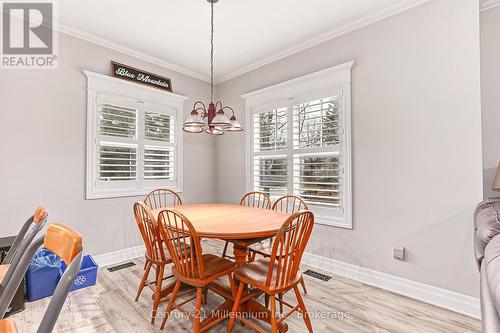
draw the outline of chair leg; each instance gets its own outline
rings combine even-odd
[[[304,321],[307,327],[309,333],[311,333],[314,331],[313,330],[309,315],[306,308],[299,290],[297,286],[295,286],[294,289],[295,294],[298,301],[301,312],[302,312]]]
[[[279,301],[280,305],[280,314],[283,314],[284,312],[283,305],[282,301],[283,303],[283,293],[279,293],[278,296],[280,303]]]
[[[204,287],[203,290],[202,303],[206,305],[208,302],[208,287]]]
[[[229,273],[228,276],[228,281],[231,289],[231,293],[234,299],[236,297],[237,291],[235,283],[233,278],[232,273]]]
[[[200,331],[201,311],[202,297],[203,289],[201,288],[197,288],[196,303],[196,305],[194,315],[194,319],[193,332],[195,333],[199,333]]]
[[[275,295],[271,295],[270,297],[271,309],[271,332],[273,333],[277,333],[278,331],[277,321],[276,314],[276,300]]]
[[[160,273],[160,269],[159,265],[157,265],[154,267],[155,271],[155,280],[159,280],[158,279]]]
[[[165,315],[162,321],[160,329],[163,329],[170,314],[173,308],[173,305],[177,296],[177,294],[181,286],[181,282],[177,281],[170,299],[166,308]]]
[[[228,248],[229,242],[226,241],[225,244],[222,255],[223,258],[225,258],[227,254],[227,250]]]
[[[157,277],[155,289],[153,297],[153,309],[152,313],[151,324],[154,324],[157,310],[160,302],[161,295],[161,289],[163,277],[164,267],[166,266],[162,265],[158,265],[161,267],[158,267],[157,272]]]
[[[307,290],[305,284],[304,278],[302,276],[300,282],[300,283],[304,292],[304,294],[307,294]]]
[[[231,333],[234,327],[239,306],[244,287],[244,283],[240,282],[236,296],[234,300],[234,302],[230,317],[229,323],[227,329],[227,333]]]
[[[137,302],[146,284],[152,264],[148,261],[147,260],[145,270],[143,274],[143,276],[140,283],[138,291],[136,295],[135,302]]]
[[[257,253],[254,251],[250,249],[248,251],[248,260],[247,258],[248,263],[255,261],[256,255]]]

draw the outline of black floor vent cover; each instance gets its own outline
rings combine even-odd
[[[304,274],[315,278],[326,282],[327,281],[328,281],[333,277],[325,275],[315,271],[310,270],[306,270],[304,273]]]
[[[135,263],[131,262],[127,262],[116,266],[106,268],[110,272],[114,272],[118,270],[124,269],[130,267],[135,266]]]

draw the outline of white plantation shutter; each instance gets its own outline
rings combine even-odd
[[[174,180],[175,176],[175,117],[171,115],[154,112],[146,111],[144,115],[145,133],[145,140],[147,143],[144,150],[144,158],[143,171],[145,180]]]
[[[281,151],[286,150],[287,144],[287,108],[281,108],[270,111],[258,113],[254,115],[254,151],[258,152],[267,151]]]
[[[157,113],[157,112],[146,111],[144,114],[145,124],[145,138],[150,140],[169,143],[173,144],[175,128],[174,125],[174,117],[170,115],[166,114]]]
[[[161,187],[178,188],[178,153],[180,149],[176,135],[177,111],[165,105],[140,101],[135,99],[111,95],[97,94],[96,99],[94,119],[95,125],[95,130],[92,189],[97,193],[105,193],[104,197],[123,194],[146,193],[151,189]]]
[[[104,75],[83,70],[87,80],[87,120],[86,199],[94,199],[130,196],[142,196],[156,188],[168,188],[182,193],[182,160],[183,140],[178,120],[183,118],[183,110],[186,97]]]
[[[267,193],[273,198],[292,193],[300,197],[311,205],[342,208],[342,162],[341,149],[342,125],[340,96],[334,96],[317,99],[312,99],[306,102],[296,104],[292,102],[290,106],[253,114],[253,190]],[[288,144],[289,130],[291,134],[291,148]]]
[[[300,196],[307,202],[311,204],[316,204],[341,207],[341,200],[340,196],[341,186],[341,178],[339,174],[339,156],[318,154],[319,155],[304,155],[296,154],[294,160],[294,194]]]
[[[147,180],[157,180],[162,179],[173,180],[175,175],[174,152],[174,148],[153,147],[149,146],[145,146],[144,161],[144,178]]]
[[[336,97],[325,98],[304,103],[293,105],[293,116],[294,122],[293,126],[294,132],[294,149],[303,149],[319,147],[325,147],[338,145],[340,139],[339,136],[339,100],[337,95]]]
[[[332,226],[352,228],[351,133],[351,70],[354,62],[349,62],[251,92],[243,95],[247,110],[246,121],[249,128],[246,139],[247,151],[246,173],[247,177],[247,190],[263,191],[275,198],[286,194],[299,196],[306,201],[310,210],[314,213],[316,222]]]
[[[342,123],[339,96],[312,100],[307,102],[293,105],[293,192],[311,204],[342,207],[342,158],[341,153]]]
[[[99,105],[100,117],[100,135],[106,136],[127,138],[134,139],[137,135],[137,109],[103,102]]]
[[[254,114],[253,123],[253,146],[254,150],[253,173],[253,190],[266,193],[273,198],[287,194],[288,188],[288,161],[287,156],[288,136],[287,107]]]
[[[126,181],[135,180],[137,177],[137,156],[136,147],[131,147],[102,143],[99,146],[99,181]]]
[[[98,174],[97,179],[100,182],[131,182],[137,180],[137,121],[138,109],[122,105],[105,102],[98,103],[98,140],[97,145],[98,161],[97,170]]]
[[[254,162],[254,190],[257,191],[266,193],[272,197],[286,195],[288,186],[288,162],[286,156],[281,157],[277,156],[275,157],[255,157]]]

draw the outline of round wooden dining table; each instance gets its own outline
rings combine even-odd
[[[188,218],[200,237],[225,240],[234,244],[233,251],[237,267],[247,264],[248,250],[249,246],[268,238],[274,237],[285,221],[291,215],[269,209],[253,208],[239,205],[223,204],[186,204],[157,209],[152,212],[157,219],[159,214],[163,209],[171,209],[181,213]],[[241,298],[246,301],[241,303],[238,316],[243,316],[247,318],[255,318],[270,323],[270,311],[255,299],[263,294],[257,290],[247,290],[246,297]],[[200,327],[206,327],[222,316],[229,317],[234,301],[230,288],[216,282],[208,287],[214,292],[225,298],[225,302],[216,310],[212,311],[212,315],[201,322]],[[173,283],[162,290],[162,298],[173,291]],[[287,323],[281,322],[278,327],[281,332],[287,332]]]

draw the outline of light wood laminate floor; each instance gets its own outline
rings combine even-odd
[[[314,332],[351,332],[355,333],[372,332],[414,332],[430,333],[453,332],[466,333],[480,331],[480,324],[477,320],[352,280],[336,276],[326,283],[307,276],[305,278],[309,293],[304,296],[305,303],[312,316]],[[149,324],[152,291],[145,288],[139,301],[135,304],[134,299],[145,261],[141,258],[134,260],[136,266],[113,272],[100,268],[98,275],[98,282],[96,286],[73,292],[69,296],[59,317],[55,332],[191,332],[192,328],[191,321],[186,320],[179,312],[174,310],[164,330],[160,331],[159,327],[166,302],[160,305],[161,312],[155,324]],[[45,299],[26,304],[26,310],[13,316],[21,332],[35,332],[42,317],[49,300]],[[307,332],[302,320],[294,315],[286,320],[289,326],[289,332]],[[203,245],[206,252],[218,253],[224,244],[216,241],[203,240]],[[209,293],[208,305],[204,306],[207,311],[215,309],[223,300],[213,293]],[[227,320],[214,328],[209,332],[226,332]],[[233,332],[254,332],[237,324]],[[285,297],[295,304],[293,292]]]

